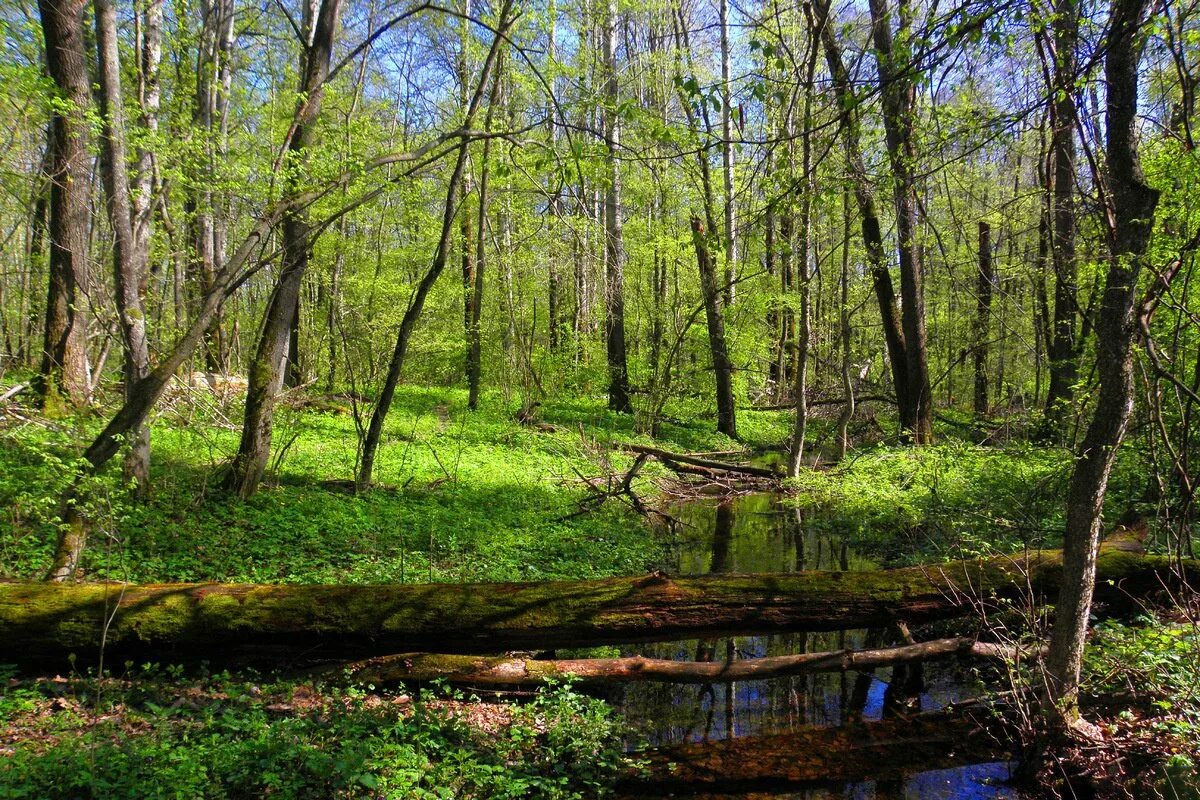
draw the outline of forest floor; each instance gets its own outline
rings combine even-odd
[[[715,433],[702,413],[661,424],[654,439],[637,432],[630,417],[609,414],[599,399],[550,401],[536,411],[539,427],[516,422],[517,404],[488,396],[481,411],[469,413],[462,391],[409,387],[397,396],[376,470],[379,487],[357,496],[347,490],[358,439],[348,397],[290,402],[279,413],[269,485],[247,502],[227,497],[214,488],[238,438],[236,397],[226,402],[200,392],[177,392],[155,418],[152,490],[144,503],[101,483],[91,513],[99,530],[80,577],[145,582],[194,581],[327,583],[446,582],[600,577],[641,574],[664,566],[672,541],[619,497],[578,514],[595,490],[621,478],[633,458],[612,448],[613,442],[635,442],[677,451],[758,454],[783,442],[792,423],[786,411],[742,412],[740,444]],[[553,687],[513,704],[476,703],[443,687],[427,693],[314,684],[271,676],[152,665],[111,665],[104,680],[66,663],[60,675],[24,675],[0,665],[0,797],[595,797],[637,765],[623,752],[627,731],[607,705],[566,688]],[[1071,460],[1065,451],[1018,443],[985,448],[944,435],[943,444],[919,452],[867,441],[883,432],[863,428],[860,447],[836,470],[811,471],[787,485],[794,502],[894,565],[1055,544]],[[1110,733],[1110,753],[1087,748],[1063,756],[1111,784],[1120,774],[1187,775],[1200,756],[1200,646],[1192,614],[1101,625],[1088,656],[1089,694]],[[18,406],[0,416],[0,579],[37,579],[50,563],[55,491],[67,481],[74,458],[102,421],[93,415],[48,421]],[[1119,510],[1140,496],[1144,478],[1130,459],[1114,475],[1109,507]],[[633,486],[649,502],[675,479],[664,467],[649,463]],[[812,429],[817,441],[829,441],[829,421],[817,420]]]

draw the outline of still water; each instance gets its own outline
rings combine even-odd
[[[904,665],[867,672],[830,673],[703,686],[637,682],[621,688],[613,698],[649,744],[656,746],[788,733],[812,728],[899,718],[920,711],[935,711],[983,691],[967,667],[950,660],[923,665]],[[769,494],[754,494],[728,502],[692,501],[666,509],[675,521],[663,524],[675,543],[668,573],[679,574],[786,572],[815,569],[849,571],[878,569],[888,565],[855,547],[827,518],[807,519]],[[712,661],[837,650],[884,647],[903,643],[897,630],[857,629],[825,633],[742,636],[630,645],[621,654],[680,660]],[[852,798],[859,799],[922,798],[970,800],[1019,797],[1002,785],[1009,772],[1009,765],[989,763],[944,770],[920,771],[920,763],[902,778],[751,795],[760,798]]]

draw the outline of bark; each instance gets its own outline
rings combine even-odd
[[[992,261],[990,224],[981,220],[978,224],[978,273],[977,278],[974,358],[974,411],[976,415],[982,417],[987,415],[989,407],[987,368],[991,305],[995,274]]]
[[[148,0],[142,13],[140,37],[138,80],[138,96],[141,113],[139,124],[146,139],[151,139],[158,131],[158,115],[161,104],[160,70],[163,28],[163,0]],[[133,233],[136,250],[148,254],[152,226],[155,174],[155,153],[142,143],[137,149],[133,196]],[[149,275],[148,270],[142,276],[141,292],[144,296]]]
[[[470,168],[464,170],[462,185],[458,190],[461,198],[460,228],[462,285],[464,302],[463,309],[463,329],[467,344],[464,363],[464,373],[470,383],[472,368],[472,330],[477,318],[476,307],[475,253],[478,247],[473,229],[472,218],[467,200],[472,190]],[[462,19],[459,31],[459,52],[457,60],[457,68],[460,92],[459,100],[463,109],[468,107],[471,94],[468,58],[471,22],[467,19]],[[471,15],[470,0],[464,0],[464,14]]]
[[[523,657],[409,653],[372,659],[335,669],[356,682],[379,684],[399,682],[445,680],[453,684],[482,688],[499,688],[571,679],[586,684],[614,684],[636,682],[665,682],[685,684],[721,683],[874,668],[958,656],[1001,659],[1011,655],[1007,648],[959,637],[888,648],[858,651],[847,650],[766,657],[732,661],[679,661],[641,657],[543,660]]]
[[[192,176],[194,186],[190,187],[185,203],[191,258],[186,267],[186,281],[183,287],[189,320],[197,316],[204,297],[211,291],[224,260],[224,247],[218,232],[224,225],[219,221],[212,183],[216,178],[212,166],[217,163],[225,106],[223,98],[231,72],[231,54],[234,10],[231,0],[204,0],[200,10],[199,53],[196,64],[196,91],[193,108],[193,133],[203,138],[200,146],[204,154],[204,166],[199,174]],[[228,372],[228,345],[223,334],[220,311],[205,333],[204,362],[206,371],[221,373]]]
[[[819,46],[817,42],[820,36],[811,36],[808,44],[804,82],[805,87],[802,118],[803,132],[801,138],[801,173],[799,207],[799,244],[796,263],[800,293],[800,307],[793,394],[796,405],[788,463],[788,475],[798,477],[803,459],[808,420],[807,383],[812,332],[812,294],[810,264],[813,260],[812,211],[815,184],[812,165],[812,116],[813,89]],[[811,8],[805,5],[810,30],[819,31],[818,22],[812,18]]]
[[[736,440],[736,410],[732,384],[732,366],[728,353],[720,302],[720,292],[717,282],[716,270],[712,260],[703,223],[694,215],[691,220],[693,244],[695,249],[704,301],[711,356],[716,389],[717,415],[717,430]]]
[[[241,440],[225,481],[226,489],[245,499],[256,492],[265,472],[270,454],[275,406],[286,376],[289,354],[294,348],[293,333],[296,329],[300,295],[312,245],[306,210],[293,208],[283,218],[283,258],[278,280],[270,298],[257,350],[250,369]],[[289,194],[299,193],[307,150],[313,144],[341,9],[341,0],[323,0],[311,23],[311,38],[303,56],[298,107],[286,146],[285,166]]]
[[[905,334],[901,324],[901,315],[886,259],[880,220],[875,202],[874,188],[862,157],[861,127],[849,75],[844,64],[841,48],[836,38],[828,0],[814,0],[815,16],[838,107],[842,109],[841,130],[849,175],[861,219],[862,236],[872,277],[873,288],[879,308],[892,377],[902,421],[915,418],[916,404],[909,391],[908,362]]]
[[[128,155],[115,6],[113,0],[95,0],[94,11],[97,43],[100,111],[103,119],[101,158],[101,167],[107,202],[108,217],[113,237],[113,269],[117,314],[124,356],[123,373],[126,401],[139,383],[149,372],[149,354],[145,311],[142,306],[141,291],[148,264],[147,239],[135,235],[138,213],[133,204],[128,169]],[[144,494],[149,484],[150,442],[148,426],[142,425],[132,433],[130,450],[125,462],[125,477],[136,483],[139,493]]]
[[[480,169],[481,175],[478,200],[477,233],[475,244],[475,262],[472,276],[473,284],[471,291],[471,313],[469,331],[467,374],[469,387],[468,396],[468,408],[473,410],[478,407],[481,378],[482,335],[481,326],[481,316],[484,293],[484,276],[486,265],[486,235],[489,198],[489,176],[490,139],[486,139],[483,144]],[[493,80],[486,118],[485,130],[490,130],[495,108],[500,100],[499,94],[503,72],[502,66],[498,63]]]
[[[1047,418],[1054,436],[1061,439],[1064,432],[1067,405],[1071,402],[1078,375],[1076,333],[1077,300],[1076,226],[1075,213],[1076,159],[1075,135],[1076,123],[1075,90],[1079,12],[1076,0],[1056,0],[1051,27],[1053,60],[1051,118],[1052,202],[1051,257],[1055,279],[1052,335],[1048,343],[1049,369],[1049,386],[1046,404]]]
[[[609,409],[621,413],[632,413],[633,409],[629,392],[625,316],[624,277],[626,258],[623,234],[622,177],[618,153],[620,146],[620,124],[616,109],[620,97],[616,65],[618,12],[616,0],[606,0],[606,10],[603,23],[604,65],[605,78],[603,119],[608,159],[609,184],[605,196],[605,271],[607,280],[605,311],[605,336],[609,378]]]
[[[765,575],[726,575],[674,578],[657,573],[641,577],[535,583],[395,585],[241,585],[195,584],[157,585],[0,583],[0,640],[8,643],[7,658],[29,662],[58,660],[73,652],[87,660],[104,641],[106,655],[218,659],[343,658],[422,650],[445,652],[502,652],[514,649],[568,647],[713,636],[735,631],[740,634],[829,630],[888,625],[900,620],[915,624],[1007,607],[1017,598],[1051,596],[1062,586],[1062,552],[1045,552],[875,572],[811,572]],[[1173,584],[1178,561],[1109,545],[1098,558],[1101,595],[1117,604]],[[1200,563],[1183,561],[1182,574],[1193,581],[1200,577]]]
[[[844,401],[838,420],[838,430],[837,434],[839,460],[844,459],[850,446],[848,432],[849,424],[854,415],[856,402],[852,377],[852,333],[849,289],[850,189],[846,187],[842,194],[843,232],[839,284],[840,294],[839,321],[841,352],[841,379]]]
[[[49,277],[42,358],[35,386],[45,411],[58,411],[63,401],[78,406],[87,402],[90,391],[87,367],[87,298],[89,286],[88,254],[90,159],[88,150],[89,128],[86,116],[90,100],[90,84],[86,67],[83,21],[87,0],[38,0],[44,38],[47,69],[63,102],[52,111],[48,170],[51,182],[47,236],[50,246]]]
[[[724,251],[725,261],[724,302],[726,306],[732,306],[736,296],[736,277],[738,273],[738,255],[736,225],[736,207],[734,185],[734,171],[735,151],[733,139],[733,116],[731,106],[731,66],[729,14],[730,8],[729,0],[719,0],[718,6],[720,35],[721,77],[721,122],[722,142],[721,146],[724,201]]]
[[[46,145],[43,151],[37,178],[30,201],[29,234],[27,252],[27,267],[22,273],[20,289],[21,301],[21,343],[19,358],[21,362],[31,365],[38,329],[43,322],[42,314],[35,304],[33,296],[34,287],[40,285],[47,266],[46,245],[46,234],[49,221],[49,204],[52,186],[51,161],[54,155],[53,134],[54,127],[52,123],[46,129]]]
[[[563,199],[560,185],[556,176],[552,174],[547,178],[549,191],[548,212],[551,218],[552,234],[552,248],[548,257],[547,294],[548,314],[548,340],[550,352],[559,352],[563,331],[561,306],[563,281],[559,263],[562,256],[563,244],[560,235]],[[548,8],[547,53],[547,79],[550,83],[551,96],[547,98],[546,109],[549,152],[557,152],[558,142],[558,126],[555,121],[556,105],[554,78],[557,68],[557,8],[555,0],[549,0]]]
[[[905,345],[907,387],[905,394],[907,402],[901,406],[901,425],[908,433],[913,444],[925,444],[932,440],[932,401],[928,368],[922,266],[916,237],[919,224],[917,211],[915,134],[916,106],[915,64],[909,63],[902,54],[911,51],[911,0],[898,0],[898,28],[893,32],[888,0],[870,0],[872,31],[879,77],[886,143],[892,175],[901,284],[902,325]]]
[[[456,163],[448,186],[440,236],[431,265],[418,284],[402,319],[383,384],[362,442],[356,484],[358,490],[364,490],[371,485],[375,460],[383,429],[401,374],[412,334],[421,316],[426,298],[444,269],[448,259],[460,189],[467,158],[468,147],[465,141],[459,146]],[[495,36],[486,58],[474,93],[464,115],[463,129],[469,129],[478,111],[490,76],[499,58],[504,36]],[[500,12],[500,31],[505,34],[512,23],[510,12],[513,6],[506,0]]]
[[[1133,341],[1136,333],[1135,294],[1151,235],[1159,193],[1145,182],[1137,151],[1136,131],[1137,117],[1138,65],[1142,48],[1146,0],[1117,0],[1112,6],[1105,64],[1107,90],[1106,141],[1109,189],[1115,228],[1097,326],[1096,370],[1099,381],[1095,410],[1086,432],[1069,485],[1063,556],[1063,577],[1047,661],[1049,699],[1068,726],[1079,722],[1078,693],[1080,670],[1093,594],[1103,576],[1099,573],[1101,516],[1108,482],[1117,451],[1125,433],[1133,403]]]

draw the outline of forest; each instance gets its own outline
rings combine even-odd
[[[1193,283],[1200,239],[1200,2],[1190,0],[233,0],[0,0],[0,508],[0,799],[77,798],[1200,798],[1200,285]]]

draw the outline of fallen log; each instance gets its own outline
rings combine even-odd
[[[400,682],[443,680],[453,684],[482,688],[501,688],[571,678],[583,684],[609,684],[646,681],[699,684],[720,683],[882,667],[959,655],[986,658],[1012,658],[1014,651],[1002,645],[979,642],[969,637],[955,637],[896,647],[867,650],[847,650],[766,657],[722,662],[679,661],[641,657],[543,660],[522,657],[411,653],[374,658],[336,669],[351,680],[379,685]]]
[[[713,460],[686,453],[676,453],[648,446],[625,443],[619,447],[631,452],[653,456],[669,466],[673,464],[689,465],[719,472],[728,472],[772,479],[777,479],[783,477],[781,473],[773,469]]]
[[[959,616],[1034,592],[1053,595],[1061,574],[1061,551],[1042,551],[1029,554],[881,571],[675,577],[655,573],[641,577],[535,583],[392,585],[55,584],[0,583],[0,661],[21,663],[59,658],[74,651],[83,660],[93,659],[103,642],[110,656],[152,653],[165,658],[243,659],[255,652],[267,659],[301,655],[315,659],[364,657],[385,653],[420,651],[471,653],[586,646],[721,635],[733,631],[744,634],[795,631],[823,631],[887,625],[899,620],[916,623]],[[1144,595],[1170,582],[1175,561],[1108,544],[1098,558],[1097,597],[1101,601]],[[1193,582],[1200,580],[1200,562],[1189,561],[1182,567]]]
[[[747,406],[747,410],[754,411],[766,411],[795,410],[797,403],[793,401],[791,402]],[[880,394],[855,395],[854,399],[857,404],[872,402],[881,402],[896,405],[896,400],[892,396]],[[841,397],[827,398],[809,399],[806,404],[810,407],[845,404],[847,398]]]
[[[828,728],[806,728],[790,733],[664,746],[643,753],[649,768],[623,782],[623,792],[664,792],[747,791],[824,786],[862,780],[897,780],[916,773],[977,763],[1009,760],[1014,752],[1010,742],[993,734],[968,715],[939,713]]]

